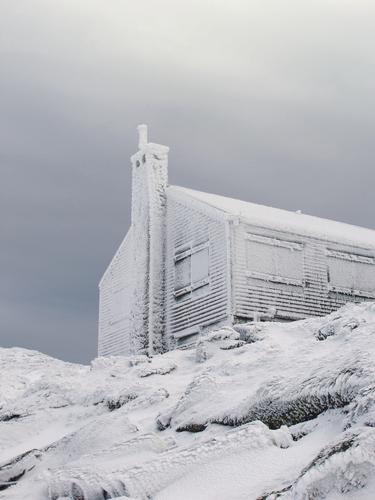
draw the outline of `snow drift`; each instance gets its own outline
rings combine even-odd
[[[98,358],[88,367],[61,362],[39,353],[16,348],[0,349],[0,498],[40,500],[50,499],[99,500],[114,498],[167,499],[310,499],[329,498],[374,499],[375,493],[375,304],[348,305],[327,317],[290,323],[257,323],[222,329],[210,334],[195,347],[149,358],[143,356]]]

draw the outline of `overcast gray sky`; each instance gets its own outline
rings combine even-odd
[[[130,176],[129,157],[136,149],[136,124],[149,123],[151,141],[170,145],[170,183],[262,203],[375,228],[374,212],[375,54],[375,3],[371,0],[60,0],[0,0],[0,248],[1,268],[0,291],[0,345],[30,347],[67,360],[87,362],[95,356],[97,337],[97,283],[128,228],[130,216]]]

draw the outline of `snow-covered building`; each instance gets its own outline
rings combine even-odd
[[[131,226],[100,282],[99,355],[161,352],[192,342],[207,331],[218,326],[264,319],[293,320],[330,313],[349,301],[375,300],[375,231],[334,221],[168,185],[168,147],[148,142],[146,125],[139,125],[139,150],[132,158],[132,205]]]

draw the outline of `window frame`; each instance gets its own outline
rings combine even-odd
[[[176,248],[173,261],[174,263],[174,289],[173,294],[175,299],[179,299],[185,297],[190,297],[194,291],[206,286],[210,284],[210,246],[209,241],[197,244],[191,242]],[[207,276],[198,281],[194,282],[192,270],[192,256],[197,253],[207,248],[208,255]],[[189,266],[190,264],[190,284],[180,288],[176,288],[176,264],[185,259],[190,259]]]
[[[302,260],[302,279],[278,275],[271,273],[262,272],[253,270],[249,270],[248,253],[248,249],[246,246],[246,264],[247,268],[246,273],[246,277],[284,285],[289,285],[302,288],[305,286],[304,271],[304,265]],[[280,238],[250,233],[247,233],[245,237],[245,242],[250,241],[274,247],[278,247],[288,249],[292,252],[296,251],[303,252],[305,245],[301,242],[283,239]]]
[[[329,259],[334,259],[343,260],[348,262],[360,264],[375,265],[375,257],[370,255],[357,254],[352,251],[340,250],[330,248],[326,248],[327,264],[327,276],[328,288],[329,292],[334,292],[352,296],[375,299],[375,294],[370,291],[362,290],[354,288],[345,287],[337,285],[332,284],[331,279],[331,268],[329,264]]]

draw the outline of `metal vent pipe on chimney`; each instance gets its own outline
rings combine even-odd
[[[141,124],[137,126],[138,134],[138,146],[140,150],[148,144],[148,128],[146,124]]]

